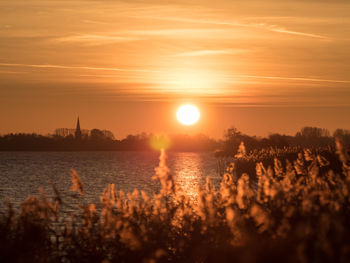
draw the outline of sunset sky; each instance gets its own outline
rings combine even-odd
[[[25,132],[52,133],[54,129],[62,127],[73,128],[78,114],[84,129],[98,128],[112,130],[117,138],[140,132],[202,133],[218,138],[222,137],[224,129],[234,126],[248,135],[266,136],[271,132],[294,134],[304,126],[316,126],[330,129],[350,127],[350,0],[344,0],[243,0],[131,1],[99,0],[0,0],[0,134],[11,132]],[[197,105],[202,113],[198,124],[188,127],[181,125],[176,119],[176,109],[185,102]]]

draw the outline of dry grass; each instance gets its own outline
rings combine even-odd
[[[159,166],[156,169],[154,179],[160,181],[162,187],[160,192],[150,197],[145,192],[136,190],[132,193],[116,192],[113,184],[107,186],[100,198],[100,204],[80,204],[78,213],[67,216],[63,199],[54,187],[55,198],[48,198],[42,190],[39,197],[29,197],[22,204],[20,211],[15,211],[9,202],[7,214],[1,219],[0,230],[0,262],[7,262],[350,262],[350,176],[349,155],[341,140],[337,140],[337,149],[343,168],[343,173],[336,173],[331,169],[329,161],[317,151],[305,150],[290,162],[275,158],[272,166],[266,167],[256,157],[256,183],[248,174],[236,175],[234,164],[229,167],[218,189],[214,188],[209,179],[199,192],[198,198],[194,200],[185,195],[175,183],[167,166],[165,152],[161,151]],[[78,192],[77,198],[83,194],[83,185],[76,172],[72,171],[72,191]],[[240,158],[247,158],[243,145],[240,145]]]

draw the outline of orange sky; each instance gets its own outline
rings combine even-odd
[[[293,134],[303,126],[313,125],[333,130],[338,127],[350,129],[350,2],[346,0],[312,1],[293,0],[239,1],[226,0],[208,1],[204,0],[172,1],[52,0],[1,0],[0,7],[0,133],[15,132],[51,132],[58,127],[74,127],[76,116],[80,115],[83,128],[99,128],[112,130],[118,139],[135,132],[180,132],[193,133],[200,132],[217,137],[222,137],[223,130],[233,125],[251,135],[267,135],[270,131]],[[184,102],[193,102],[201,108],[201,120],[196,126],[184,127],[177,123],[174,110]]]

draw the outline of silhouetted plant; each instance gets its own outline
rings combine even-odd
[[[337,173],[332,170],[332,160],[328,160],[322,149],[301,149],[294,160],[280,159],[282,150],[269,149],[261,152],[254,158],[255,176],[244,173],[237,175],[235,164],[230,165],[221,182],[219,188],[215,188],[209,180],[199,189],[197,198],[190,198],[175,183],[166,162],[166,153],[162,150],[154,179],[160,181],[161,190],[152,196],[135,189],[132,193],[116,192],[114,184],[108,185],[101,195],[99,204],[86,204],[82,201],[75,209],[74,213],[68,215],[66,206],[72,206],[63,201],[56,188],[51,199],[41,190],[40,197],[29,197],[23,202],[19,211],[14,210],[9,201],[7,213],[2,216],[0,227],[0,262],[258,262],[348,262],[350,258],[350,179],[348,163],[348,147],[339,139],[336,145],[338,154],[344,169],[342,173]],[[75,171],[72,171],[72,191],[84,194],[83,185]],[[266,155],[273,157],[273,165],[266,165],[260,157]],[[241,161],[254,157],[245,153],[239,156]],[[328,150],[328,156],[334,156],[336,152]]]

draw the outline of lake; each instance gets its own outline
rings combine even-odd
[[[16,207],[29,195],[37,195],[41,186],[50,197],[53,193],[50,181],[54,183],[64,198],[70,196],[71,178],[70,171],[71,167],[77,171],[83,183],[84,193],[83,202],[98,203],[100,195],[107,184],[114,183],[117,190],[122,190],[126,192],[131,192],[136,188],[150,194],[158,191],[160,187],[158,181],[151,180],[154,173],[154,169],[159,163],[159,153],[155,152],[0,152],[0,191],[1,207],[4,203],[7,196]],[[213,153],[184,153],[172,152],[168,154],[167,162],[176,182],[188,195],[195,196],[199,186],[204,184],[207,175],[217,187],[222,178],[217,171],[217,162]],[[68,198],[68,202],[74,202],[73,198]]]

